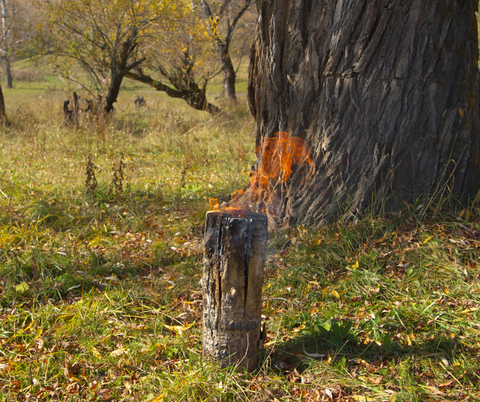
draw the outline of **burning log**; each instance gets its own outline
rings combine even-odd
[[[213,211],[207,213],[206,223],[204,268],[202,281],[203,287],[204,310],[203,329],[203,353],[205,358],[218,361],[222,367],[234,364],[252,371],[258,364],[258,351],[261,346],[265,332],[261,327],[261,300],[263,269],[265,260],[268,221],[266,217],[279,219],[277,200],[281,193],[281,189],[294,173],[307,176],[315,172],[315,167],[309,155],[308,146],[303,139],[291,136],[284,131],[280,131],[257,147],[256,152],[258,159],[256,169],[251,173],[249,186],[234,193],[228,207],[223,209],[216,199],[211,199],[210,204]],[[266,214],[251,212],[244,207],[247,205]]]
[[[218,361],[222,368],[235,364],[251,371],[257,367],[259,359],[259,350],[263,344],[265,329],[261,327],[262,287],[263,271],[266,253],[267,229],[267,219],[265,215],[252,212],[246,212],[230,214],[226,211],[209,211],[206,217],[204,270],[202,280],[204,309],[203,326],[203,356],[208,360]]]

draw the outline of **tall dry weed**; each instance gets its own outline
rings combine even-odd
[[[98,186],[98,182],[96,176],[96,172],[95,174],[96,167],[92,160],[91,155],[92,154],[89,154],[86,159],[86,167],[85,174],[86,178],[85,183],[86,192],[89,196],[90,195],[94,194]]]

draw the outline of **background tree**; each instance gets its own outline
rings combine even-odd
[[[7,41],[9,36],[10,28],[10,21],[7,21],[7,0],[0,0],[1,13],[2,19],[2,31],[1,46],[0,50],[2,57],[2,62],[4,69],[6,77],[7,83],[7,88],[11,88],[13,87],[9,56],[9,50],[7,45]]]
[[[0,0],[1,24],[0,53],[0,57],[5,75],[8,89],[13,88],[13,78],[11,66],[12,60],[16,58],[18,51],[22,49],[22,46],[29,36],[29,22],[31,18],[30,12],[27,7],[25,0]]]
[[[181,37],[189,39],[196,37],[194,29],[190,30],[190,17],[194,11],[190,2],[179,0],[166,1],[152,0],[79,1],[63,0],[40,0],[39,4],[44,11],[43,16],[44,22],[41,27],[39,37],[45,45],[44,52],[53,56],[56,67],[67,78],[72,78],[72,66],[79,65],[90,76],[89,89],[96,92],[98,98],[105,99],[105,112],[111,111],[117,99],[123,79],[127,77],[149,84],[171,96],[180,97],[186,100],[189,105],[209,111],[205,91],[199,91],[192,70],[199,64],[193,57],[192,51],[188,50],[187,64],[175,69],[169,63],[174,54],[185,53],[184,49],[191,49],[191,44],[177,40],[173,42],[176,47],[167,49],[162,45],[165,39],[182,31]],[[179,69],[188,74],[188,83],[180,88],[172,88],[162,82],[161,78],[156,80],[152,79],[148,73],[152,69],[164,73],[170,82],[179,82],[177,78]]]
[[[15,0],[11,0],[7,4],[7,0],[0,0],[1,21],[2,27],[0,39],[0,57],[5,73],[7,84],[7,88],[13,88],[13,83],[10,60],[11,52],[15,38],[14,39],[16,18],[18,14],[18,10],[16,6]],[[0,87],[0,123],[4,124],[7,123],[7,119],[3,94],[1,86]]]
[[[212,51],[206,21],[198,15],[197,9],[190,1],[187,6],[183,7],[177,19],[177,24],[173,25],[169,24],[155,26],[155,40],[151,42],[147,54],[147,61],[142,68],[138,68],[127,74],[128,78],[147,84],[159,91],[163,91],[171,97],[184,99],[194,109],[206,111],[214,116],[221,110],[207,101],[206,92],[208,81],[218,72],[218,67],[212,59]]]
[[[82,84],[91,94],[95,93],[98,101],[105,100],[104,108],[107,113],[111,111],[119,93],[121,84],[126,73],[145,61],[145,57],[139,56],[139,49],[148,34],[151,25],[162,17],[155,14],[155,10],[145,7],[136,7],[136,2],[127,0],[110,1],[86,2],[63,0],[43,0],[39,3],[39,7],[43,12],[43,22],[40,27],[39,38],[43,45],[43,53],[51,56],[56,70],[67,79],[72,79],[72,67],[78,65],[87,73],[89,78],[88,83]]]
[[[478,93],[479,83],[476,11],[477,1],[374,0],[318,1],[258,0],[259,24],[252,49],[249,82],[249,99],[251,110],[257,121],[257,143],[274,135],[280,129],[307,140],[317,172],[312,178],[303,177],[299,169],[277,192],[280,209],[278,220],[291,223],[310,222],[322,224],[341,214],[351,216],[368,208],[387,211],[396,209],[404,202],[412,204],[441,196],[446,191],[463,198],[476,194],[480,183],[480,154]]]
[[[7,88],[13,88],[13,83],[11,71],[10,58],[9,41],[10,43],[11,31],[12,26],[14,19],[9,17],[11,17],[9,11],[14,12],[14,9],[8,10],[7,0],[0,0],[1,13],[2,21],[2,33],[0,50],[2,62],[6,78],[7,84]]]
[[[7,116],[6,114],[3,92],[0,84],[0,124],[7,124],[8,122]]]
[[[224,91],[227,103],[233,104],[237,102],[235,89],[236,77],[236,72],[231,58],[229,49],[233,38],[233,35],[238,23],[250,7],[254,4],[254,0],[244,0],[240,1],[224,0],[219,2],[213,1],[201,0],[200,4],[205,15],[208,19],[210,32],[220,61],[223,78]]]

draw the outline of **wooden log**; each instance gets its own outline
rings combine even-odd
[[[218,361],[221,367],[234,365],[252,371],[257,367],[259,359],[259,350],[263,344],[265,332],[261,325],[262,289],[263,271],[266,253],[267,229],[267,220],[266,215],[248,212],[245,217],[236,217],[224,212],[212,211],[207,213],[206,221],[204,266],[202,281],[204,310],[203,321],[203,355],[206,360]]]

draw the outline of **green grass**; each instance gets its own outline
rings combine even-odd
[[[220,369],[201,360],[201,316],[202,231],[209,198],[228,200],[231,192],[243,186],[254,159],[254,124],[243,101],[215,118],[192,110],[182,103],[143,88],[129,87],[121,94],[113,120],[106,126],[85,120],[75,129],[62,125],[63,92],[37,84],[4,91],[11,125],[0,134],[0,401],[149,401],[320,401],[442,401],[479,400],[480,283],[478,275],[480,232],[478,200],[463,210],[445,202],[422,215],[410,206],[394,217],[369,216],[351,224],[335,223],[321,229],[299,227],[271,234],[265,275],[263,312],[268,331],[261,367],[251,374]],[[98,186],[90,195],[86,190],[86,160],[90,154]],[[115,190],[114,171],[123,157],[126,172],[121,191]],[[148,106],[137,112],[131,101],[138,92],[145,96]]]

